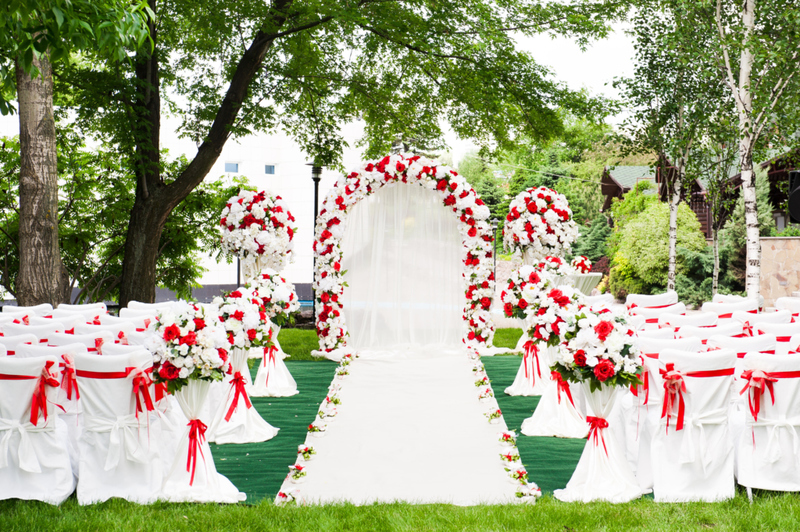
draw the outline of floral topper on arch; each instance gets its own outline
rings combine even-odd
[[[316,268],[314,281],[316,324],[321,350],[329,352],[346,346],[349,333],[341,310],[343,306],[341,299],[344,288],[341,240],[349,211],[352,206],[385,185],[400,182],[409,184],[416,183],[439,194],[445,207],[451,208],[458,217],[464,253],[462,277],[464,281],[466,300],[462,317],[467,325],[463,340],[468,346],[475,347],[490,343],[494,330],[490,312],[494,290],[494,275],[492,265],[494,237],[491,225],[487,221],[490,211],[467,181],[454,170],[423,157],[397,154],[363,164],[357,169],[339,179],[326,197],[316,222],[314,249]]]
[[[569,252],[572,244],[578,237],[578,228],[572,217],[572,212],[565,196],[551,189],[544,187],[526,189],[516,196],[509,205],[510,209],[505,221],[504,234],[504,247],[519,260],[525,256],[537,261],[547,256],[562,256]]]

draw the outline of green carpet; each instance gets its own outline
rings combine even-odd
[[[308,426],[314,419],[332,381],[337,364],[327,360],[311,361],[295,361],[287,360],[286,365],[296,381],[300,394],[291,397],[269,398],[252,398],[253,405],[265,420],[281,430],[277,436],[266,442],[251,444],[232,444],[220,445],[210,444],[217,470],[231,480],[239,489],[247,494],[247,503],[254,504],[265,498],[273,500],[289,471],[288,466],[296,461],[297,447],[305,441]],[[258,367],[253,367],[252,374],[255,379]]]
[[[218,471],[230,479],[239,489],[247,494],[247,503],[253,504],[263,499],[274,499],[288,471],[288,465],[295,463],[297,446],[305,441],[307,425],[312,422],[332,380],[336,364],[327,360],[309,361],[296,361],[287,360],[286,364],[296,381],[301,393],[292,397],[278,398],[253,398],[254,407],[270,424],[281,429],[278,435],[270,441],[254,444],[210,445]],[[531,477],[545,493],[565,487],[578,461],[586,440],[520,436],[518,438],[518,446],[522,460]],[[516,356],[482,358],[508,427],[518,431],[524,419],[530,416],[538,403],[539,397],[514,397],[503,394],[503,390],[512,383],[520,364],[520,357]],[[257,368],[253,368],[254,378]]]
[[[528,471],[530,479],[537,483],[543,492],[550,493],[556,489],[564,488],[571,477],[586,443],[586,439],[572,439],[524,436],[519,434],[519,429],[524,419],[530,417],[539,401],[539,397],[523,397],[506,395],[503,389],[512,384],[521,363],[521,356],[505,356],[503,357],[483,357],[482,359],[501,410],[509,429],[516,430],[518,434],[517,443],[522,461]]]

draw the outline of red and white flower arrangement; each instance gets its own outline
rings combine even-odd
[[[257,276],[249,281],[244,287],[252,291],[253,296],[260,300],[260,304],[265,310],[270,321],[280,327],[291,321],[291,315],[299,310],[300,304],[293,285],[271,268],[264,268]]]
[[[502,416],[502,411],[498,408],[499,409],[494,409],[486,413],[485,414],[485,418],[486,416],[489,422],[490,423],[499,423],[499,421]]]
[[[515,431],[503,431],[498,434],[498,439],[501,444],[508,446],[516,447],[516,435]]]
[[[213,304],[218,307],[218,313],[221,324],[225,331],[230,348],[250,349],[255,348],[270,348],[273,344],[270,323],[265,310],[260,305],[260,301],[256,295],[246,288],[242,287],[227,294],[224,298],[218,297],[213,299]]]
[[[507,287],[501,294],[501,301],[503,305],[504,313],[507,317],[526,319],[531,312],[529,308],[548,285],[549,276],[542,273],[536,266],[524,265],[518,269],[511,272]]]
[[[529,307],[528,326],[527,335],[531,340],[551,346],[555,346],[561,343],[567,333],[574,324],[570,319],[579,311],[579,307],[582,296],[581,292],[569,286],[560,286],[556,287],[548,283]]]
[[[633,347],[634,341],[634,329],[627,324],[624,317],[607,310],[596,313],[585,307],[570,319],[564,343],[559,347],[555,362],[551,369],[560,373],[563,379],[572,382],[589,382],[591,391],[597,390],[604,386],[627,386],[633,384],[641,384],[639,376],[641,369],[637,355]]]
[[[580,273],[585,274],[591,272],[592,262],[585,256],[577,256],[572,259],[570,264],[574,269]]]
[[[321,349],[328,352],[347,346],[348,331],[342,311],[341,297],[343,292],[342,249],[340,244],[349,211],[354,205],[384,185],[399,182],[419,185],[438,193],[444,206],[450,208],[458,218],[464,253],[464,269],[462,274],[465,284],[466,301],[463,316],[468,325],[463,340],[469,347],[490,343],[494,329],[490,315],[494,278],[491,265],[494,247],[493,231],[487,220],[490,215],[489,209],[463,177],[453,170],[423,157],[398,154],[362,164],[359,168],[340,178],[327,195],[318,218],[315,231],[314,252],[317,264],[314,281],[316,326]]]
[[[305,472],[306,467],[298,464],[288,466],[290,470],[289,477],[291,482],[295,483],[299,483],[307,474],[306,470]]]
[[[520,456],[518,451],[515,447],[512,450],[499,454],[501,461],[508,463],[514,463],[520,461]]]
[[[154,329],[156,334],[151,336],[147,343],[147,348],[154,354],[153,373],[156,382],[165,383],[170,393],[174,393],[192,380],[221,381],[231,369],[226,348],[228,344],[224,330],[219,325],[219,318],[214,306],[202,306],[182,301],[158,313]]]
[[[571,245],[578,237],[578,227],[572,218],[572,212],[565,196],[545,187],[525,189],[510,202],[510,209],[505,221],[504,232],[504,248],[511,252],[520,260],[525,256],[533,260],[549,255],[564,255],[570,251]]]
[[[299,458],[305,461],[310,461],[316,453],[314,447],[308,445],[302,444],[298,446],[297,454]]]
[[[243,190],[237,195],[230,198],[222,212],[219,228],[223,250],[233,254],[244,260],[250,260],[258,264],[257,271],[267,266],[279,271],[292,260],[293,239],[297,229],[292,223],[296,221],[282,198],[263,191],[258,192]]]

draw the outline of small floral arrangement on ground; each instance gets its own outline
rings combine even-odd
[[[270,321],[281,327],[288,323],[293,323],[293,315],[300,309],[300,303],[295,291],[294,285],[281,276],[274,269],[264,267],[258,275],[247,283],[245,287],[252,292],[253,296],[258,298]]]
[[[296,501],[297,495],[297,490],[289,490],[287,491],[280,491],[276,498],[276,504],[282,505],[290,503]]]
[[[525,483],[520,486],[517,490],[515,494],[517,498],[526,498],[530,497],[532,501],[534,498],[541,497],[542,493],[540,488],[534,483]]]
[[[326,404],[338,405],[341,404],[341,401],[337,394],[329,394],[326,398],[325,400]]]
[[[297,464],[288,466],[290,470],[289,475],[293,481],[297,481],[306,476],[305,467]]]
[[[156,382],[166,383],[170,394],[175,392],[193,380],[220,381],[230,370],[228,354],[224,346],[228,345],[224,331],[219,325],[219,319],[213,307],[202,306],[182,301],[159,313],[154,328],[156,334],[149,338],[146,346],[153,355],[153,374]]]
[[[528,474],[524,467],[516,468],[507,469],[511,478],[520,482],[520,483],[527,484]]]
[[[295,219],[289,211],[287,206],[280,196],[274,196],[264,191],[257,192],[244,190],[237,195],[230,198],[221,214],[220,227],[222,249],[243,259],[256,259],[260,257],[266,259],[264,265],[279,271],[291,261],[294,235],[297,229],[293,224]]]
[[[475,386],[477,387],[488,386],[490,383],[488,376],[484,376],[479,380],[475,381]]]
[[[548,255],[563,255],[569,252],[572,244],[578,237],[578,227],[572,218],[572,212],[565,196],[545,187],[526,189],[515,197],[510,204],[504,227],[504,248],[516,256],[520,261],[524,253],[535,260]]]
[[[570,318],[565,336],[565,341],[559,348],[555,364],[550,368],[560,373],[563,379],[572,382],[589,382],[591,391],[597,390],[604,386],[627,386],[633,384],[642,384],[639,375],[641,368],[633,346],[634,329],[628,326],[624,317],[607,310],[595,312],[584,306],[575,316]]]
[[[517,450],[513,450],[506,453],[501,453],[500,455],[501,461],[511,463],[520,461],[520,456]]]
[[[326,431],[327,430],[327,426],[323,423],[320,421],[315,421],[308,426],[308,431],[312,433],[322,433]]]
[[[484,372],[485,368],[485,366],[481,363],[477,363],[472,367],[472,371],[475,372]]]
[[[318,412],[318,417],[321,419],[330,418],[336,416],[338,413],[336,407],[326,402],[323,406]]]
[[[516,433],[513,431],[503,431],[498,434],[499,440],[502,443],[508,445],[512,445],[512,446],[516,445]]]
[[[310,458],[317,453],[316,452],[313,446],[309,446],[304,444],[300,444],[298,448],[297,454],[307,461],[312,459]]]
[[[498,420],[502,417],[502,412],[500,409],[496,409],[486,413],[485,414],[490,423],[491,422]]]
[[[494,395],[491,389],[489,388],[488,388],[481,392],[479,396],[479,400],[487,400],[494,397]]]
[[[580,273],[585,274],[591,272],[592,262],[585,256],[575,256],[571,262],[571,266]]]
[[[261,306],[258,298],[253,292],[243,287],[226,294],[224,298],[218,297],[214,298],[213,303],[218,309],[219,320],[226,333],[229,346],[244,349],[259,348],[268,348],[273,346],[270,323],[265,312]]]
[[[339,363],[341,367],[347,366],[352,363],[354,356],[350,353],[343,355]]]
[[[349,372],[346,366],[338,366],[335,373],[336,377],[342,378],[345,376],[349,375]]]

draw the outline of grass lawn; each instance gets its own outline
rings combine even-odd
[[[369,506],[335,505],[299,507],[293,506],[277,507],[270,500],[283,472],[271,470],[277,461],[291,463],[294,451],[289,447],[285,450],[279,440],[283,438],[302,439],[303,419],[290,424],[290,411],[313,417],[316,406],[325,393],[322,388],[314,397],[264,398],[257,406],[266,418],[283,428],[279,436],[259,448],[260,457],[256,462],[240,459],[241,449],[236,446],[213,446],[219,469],[237,481],[254,476],[278,475],[262,480],[258,488],[263,498],[257,503],[234,505],[160,503],[142,506],[118,500],[85,507],[79,506],[74,496],[58,507],[31,501],[0,501],[0,532],[112,530],[129,531],[180,531],[253,530],[302,532],[352,530],[422,531],[459,530],[467,531],[548,530],[563,532],[609,530],[681,531],[686,530],[734,530],[738,531],[793,530],[800,528],[800,494],[756,493],[755,502],[751,505],[742,489],[733,500],[720,503],[658,504],[648,497],[621,506],[604,503],[562,503],[547,494],[534,505],[502,505],[467,507],[440,505],[379,504]],[[283,350],[292,355],[289,361],[321,361],[292,363],[292,367],[313,369],[297,384],[308,389],[313,379],[326,382],[333,370],[333,363],[310,356],[310,350],[318,348],[314,331],[284,328],[279,337]],[[517,360],[497,358],[484,360],[509,424],[516,428],[536,405],[528,399],[505,396],[501,390],[513,376]],[[544,471],[554,456],[545,450],[546,442],[520,437],[520,453],[529,471]],[[497,330],[495,345],[512,348],[522,332],[518,329]],[[562,476],[541,487],[547,491],[564,484],[566,476]],[[574,440],[568,454],[572,461],[580,451],[581,442]],[[284,413],[269,409],[281,401],[293,404]],[[266,473],[256,463],[269,461]]]

